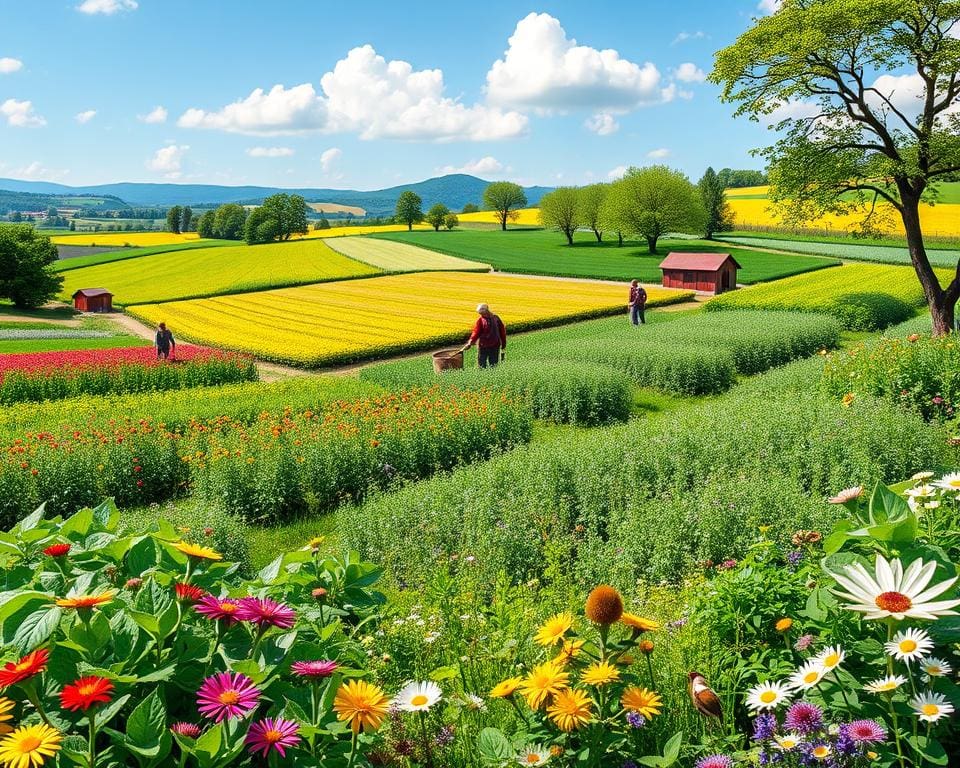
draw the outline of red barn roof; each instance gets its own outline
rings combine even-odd
[[[659,265],[661,269],[675,269],[699,271],[718,271],[729,259],[738,269],[742,268],[730,254],[720,253],[697,253],[671,252]]]
[[[73,295],[73,299],[78,295],[82,295],[87,297],[91,297],[105,295],[113,296],[110,292],[102,288],[87,288],[77,290]]]

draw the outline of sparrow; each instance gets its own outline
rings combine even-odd
[[[705,717],[718,719],[722,725],[723,719],[723,713],[721,703],[717,695],[709,686],[706,680],[699,672],[693,671],[688,674],[689,682],[689,692],[693,706]]]

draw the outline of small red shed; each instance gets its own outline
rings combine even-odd
[[[77,290],[73,295],[74,306],[76,310],[87,312],[108,312],[112,311],[112,294],[104,288],[89,288]]]
[[[737,284],[737,270],[742,267],[730,254],[720,253],[695,253],[671,252],[660,264],[663,273],[662,286],[718,294],[735,288]]]

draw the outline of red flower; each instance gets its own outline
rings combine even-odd
[[[137,487],[143,487],[144,484],[142,480],[137,480],[136,483]]]
[[[188,584],[183,582],[178,582],[174,585],[177,598],[187,602],[196,602],[202,599],[206,594],[205,590],[195,585]]]
[[[111,699],[110,695],[114,687],[110,681],[104,678],[96,676],[90,676],[81,678],[64,687],[60,694],[62,708],[73,711],[81,710],[85,711],[95,704],[102,703],[108,703]]]
[[[58,543],[49,546],[43,550],[43,554],[53,557],[62,557],[68,554],[71,548],[71,544],[67,543]]]
[[[47,649],[42,648],[34,651],[21,658],[18,662],[9,662],[0,669],[0,689],[10,686],[30,678],[44,670],[49,656]]]

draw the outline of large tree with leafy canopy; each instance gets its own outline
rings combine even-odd
[[[781,133],[774,145],[760,151],[770,163],[771,198],[784,205],[784,219],[797,224],[827,214],[862,210],[864,229],[874,228],[884,211],[894,211],[902,220],[911,259],[932,314],[934,334],[943,335],[953,328],[956,303],[960,295],[960,261],[950,284],[942,287],[926,254],[918,207],[936,200],[938,182],[960,173],[960,3],[955,0],[784,0],[776,14],[758,20],[732,44],[718,53],[711,79],[722,86],[724,100],[738,104],[737,114],[767,121],[785,106],[793,117],[774,124]]]
[[[507,228],[507,222],[516,218],[517,214],[515,210],[527,205],[527,199],[523,188],[515,183],[504,181],[490,183],[483,192],[483,200],[485,208],[495,212],[497,220],[504,232]]]

